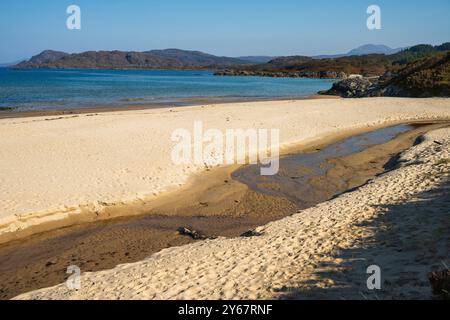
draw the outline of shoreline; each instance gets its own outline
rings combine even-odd
[[[143,214],[158,208],[164,208],[165,203],[170,202],[171,197],[178,192],[189,189],[196,184],[195,179],[205,170],[191,170],[182,186],[174,186],[157,195],[150,195],[150,197],[141,197],[137,200],[122,200],[90,205],[81,205],[77,207],[70,207],[65,210],[47,211],[35,214],[30,214],[0,219],[2,222],[0,236],[0,244],[30,236],[34,234],[78,224],[114,218],[122,216],[127,212],[126,216]],[[358,125],[353,124],[352,128],[329,130],[330,132],[312,136],[308,138],[304,136],[300,139],[294,139],[294,142],[283,141],[281,154],[285,155],[290,153],[317,147],[318,144],[328,144],[332,141],[340,140],[347,136],[370,131],[380,128],[408,122],[436,122],[438,117],[423,117],[419,120],[412,117],[397,120],[393,119],[373,123],[374,119],[369,125],[366,121]],[[218,174],[222,180],[230,174],[233,168],[223,168],[216,171],[225,170]],[[244,104],[226,104],[221,106],[225,110],[239,108]],[[182,111],[189,112],[199,110],[203,107],[184,107]],[[263,105],[265,103],[249,103],[253,107]],[[309,103],[314,101],[297,101],[296,103]],[[121,115],[132,115],[132,113],[121,113]],[[165,109],[152,110],[156,113]],[[322,100],[329,104],[331,100]],[[341,103],[347,101],[333,100]],[[116,117],[116,113],[108,115]],[[286,100],[285,105],[291,102]],[[399,101],[412,101],[408,99]]]
[[[73,116],[90,114],[119,112],[126,111],[152,110],[159,109],[165,109],[191,107],[202,105],[238,103],[267,102],[271,102],[295,100],[337,99],[342,99],[337,96],[328,96],[317,94],[305,96],[281,97],[256,98],[252,97],[247,98],[243,97],[202,97],[180,98],[167,102],[160,102],[137,104],[133,104],[130,102],[125,102],[116,106],[108,105],[104,106],[100,105],[88,107],[72,108],[68,108],[45,110],[19,111],[9,110],[0,110],[0,119],[23,118],[33,117],[68,116]]]
[[[18,294],[61,283],[65,280],[65,271],[68,261],[79,266],[86,272],[92,272],[110,269],[120,264],[140,261],[163,249],[188,244],[196,241],[185,236],[178,235],[176,229],[181,226],[192,228],[209,237],[237,237],[244,232],[284,218],[314,205],[317,200],[311,199],[312,203],[306,207],[291,207],[288,202],[279,197],[266,196],[231,178],[231,168],[220,168],[200,175],[196,188],[174,194],[162,208],[141,216],[132,216],[80,224],[50,231],[0,245],[0,255],[3,290],[3,298],[10,298]],[[449,124],[423,124],[400,134],[382,144],[370,145],[361,151],[348,156],[327,158],[335,167],[328,175],[326,184],[336,184],[344,178],[351,178],[350,184],[339,187],[340,194],[359,186],[377,174],[384,173],[393,168],[384,165],[392,162],[396,154],[411,146],[417,136]],[[304,150],[301,155],[335,143],[322,141],[321,145],[312,145]],[[319,192],[325,192],[322,200],[329,200],[334,192],[321,191],[316,179],[314,185]],[[237,199],[244,204],[244,208],[236,209],[240,206],[232,202]],[[197,206],[200,201],[207,201],[208,207]],[[85,248],[86,244],[93,245],[96,249]],[[39,272],[39,280],[32,278]],[[12,287],[7,283],[17,281]],[[173,205],[172,199],[176,199],[177,204]],[[271,208],[265,213],[264,207]],[[223,178],[227,178],[227,183],[223,183]],[[71,243],[70,247],[66,247],[65,243]],[[14,270],[14,274],[9,275],[10,270]],[[358,174],[348,173],[356,170]]]

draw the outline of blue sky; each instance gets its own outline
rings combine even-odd
[[[235,56],[246,55],[308,55],[341,53],[366,43],[386,44],[392,47],[401,47],[421,43],[439,44],[450,40],[450,0],[444,0],[347,0],[343,1],[331,0],[226,0],[34,0],[16,0],[12,1],[0,1],[0,62],[7,62],[29,57],[45,49],[51,49],[69,52],[80,52],[88,50],[145,50],[167,48],[195,49],[219,55]],[[366,27],[366,8],[372,4],[380,5],[382,12],[382,30],[369,31]],[[82,29],[70,31],[66,27],[66,8],[72,4],[80,5],[82,13]]]

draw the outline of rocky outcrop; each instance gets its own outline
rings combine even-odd
[[[311,72],[287,71],[271,71],[253,70],[231,69],[227,69],[225,70],[218,71],[214,74],[217,76],[256,76],[263,77],[286,78],[319,78],[340,79],[344,79],[347,77],[346,73],[342,72],[327,71]]]
[[[331,89],[327,91],[319,92],[319,94],[328,95],[335,95],[347,98],[357,98],[370,96],[374,94],[377,89],[378,82],[378,78],[351,77],[351,78],[342,80],[338,82],[334,83]]]

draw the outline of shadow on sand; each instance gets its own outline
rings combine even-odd
[[[420,194],[413,200],[397,204],[375,206],[384,213],[372,220],[356,226],[369,230],[370,235],[358,240],[352,248],[336,250],[332,256],[334,263],[324,263],[318,266],[314,278],[307,283],[300,283],[297,287],[285,288],[278,292],[280,299],[429,299],[437,298],[432,294],[427,276],[428,272],[441,270],[450,265],[450,179],[447,178],[437,189]],[[381,290],[368,290],[367,285],[367,280],[370,275],[365,272],[370,265],[378,265],[381,270]]]

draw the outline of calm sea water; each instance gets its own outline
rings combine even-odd
[[[100,106],[119,106],[127,104],[170,103],[181,103],[193,98],[238,98],[247,99],[297,97],[310,95],[331,87],[333,80],[316,79],[267,78],[263,77],[219,77],[208,71],[105,70],[17,70],[0,68],[0,108],[13,108],[19,110],[67,109],[74,108]]]

